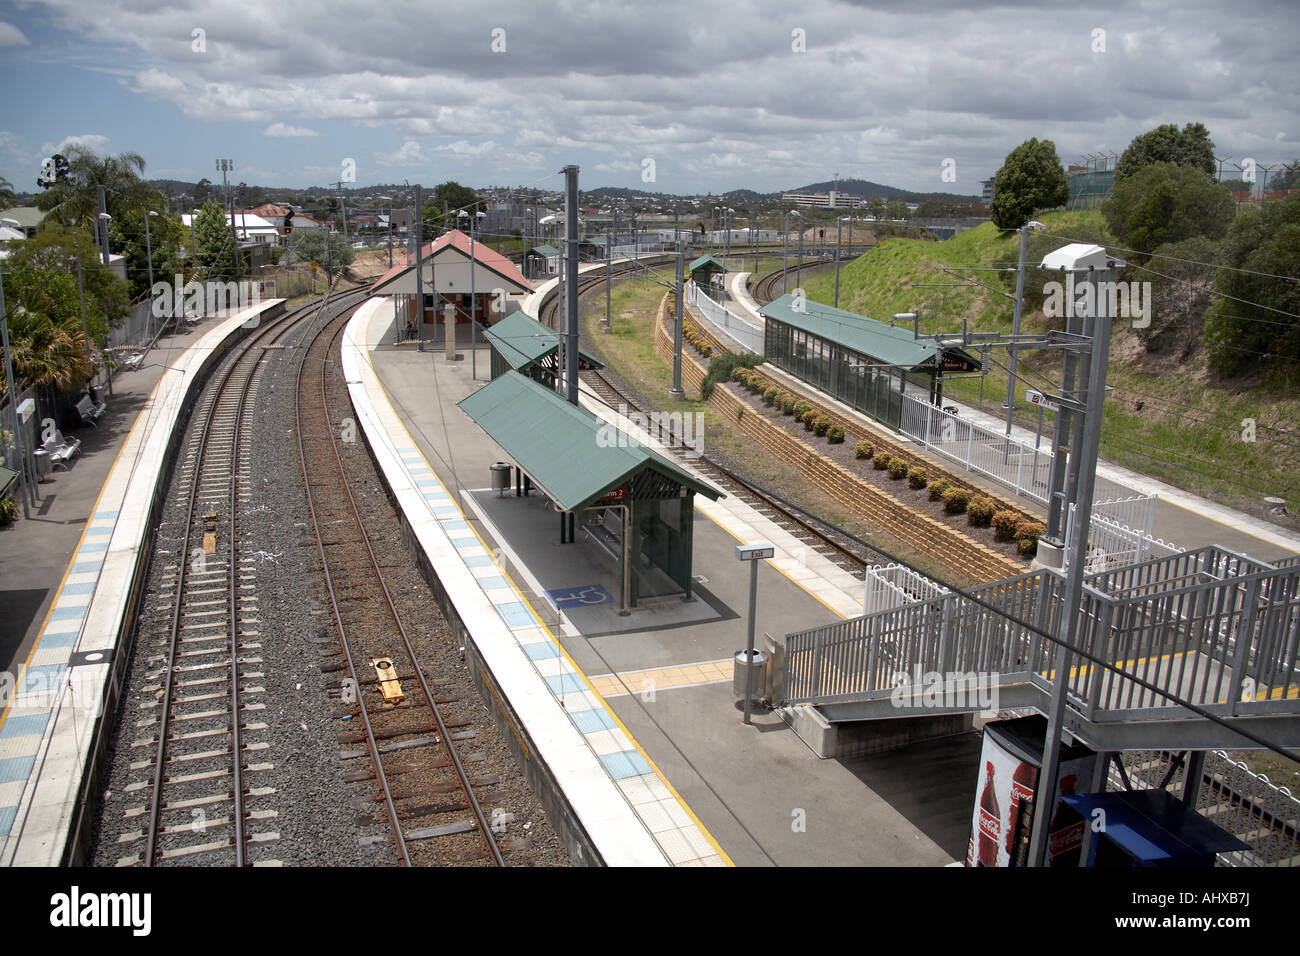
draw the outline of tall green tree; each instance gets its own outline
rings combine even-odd
[[[130,152],[100,158],[93,151],[74,145],[66,153],[69,165],[67,177],[36,198],[36,206],[49,214],[43,224],[57,222],[67,226],[94,226],[99,212],[97,186],[105,186],[105,203],[107,212],[116,219],[127,210],[136,210],[147,207],[162,209],[165,197],[162,192],[146,185],[141,178],[145,168],[145,160],[139,154]]]
[[[1134,138],[1121,156],[1116,167],[1116,182],[1128,178],[1148,166],[1159,163],[1169,163],[1198,169],[1213,177],[1216,171],[1214,156],[1214,145],[1208,130],[1202,123],[1186,123],[1181,132],[1175,124],[1163,124]]]
[[[1215,283],[1220,294],[1205,319],[1205,336],[1209,366],[1221,375],[1228,376],[1269,369],[1288,371],[1293,382],[1300,363],[1300,319],[1293,318],[1300,313],[1300,192],[1281,201],[1264,203],[1245,210],[1234,220],[1223,245],[1223,264],[1235,269],[1221,269]]]
[[[243,262],[242,257],[235,245],[227,212],[215,201],[210,199],[203,206],[194,220],[194,229],[198,264],[205,274],[205,278],[231,281],[240,279],[243,274]]]
[[[155,208],[159,215],[149,218],[148,234],[144,225],[148,209],[128,209],[110,221],[109,242],[111,251],[126,256],[126,272],[131,298],[136,301],[149,292],[149,254],[152,253],[152,268],[155,281],[173,281],[174,274],[179,268],[179,250],[189,243],[189,231],[184,228],[179,217],[164,215],[160,206]]]
[[[331,267],[337,271],[351,264],[355,257],[355,251],[340,233],[327,234],[327,230],[297,228],[291,233],[288,249],[293,262],[298,263],[315,260],[322,268]],[[329,244],[328,255],[326,244],[327,240]]]
[[[991,219],[999,229],[1016,229],[1023,225],[1038,211],[1064,205],[1069,194],[1065,175],[1053,141],[1031,138],[1010,152],[995,177],[995,193],[990,209]]]
[[[1117,181],[1111,197],[1102,206],[1102,213],[1110,230],[1124,246],[1145,253],[1167,243],[1176,243],[1197,236],[1219,239],[1224,236],[1235,214],[1235,204],[1226,185],[1217,183],[1198,167],[1161,162],[1143,167],[1131,176]]]

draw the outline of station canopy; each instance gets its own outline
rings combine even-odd
[[[589,412],[566,401],[562,396],[521,374],[507,372],[458,403],[460,408],[512,457],[542,490],[570,514],[593,505],[626,484],[628,498],[642,497],[638,489],[645,488],[644,497],[664,497],[661,490],[666,484],[698,493],[717,501],[723,494],[665,458],[642,446],[632,447],[630,441],[609,441],[618,431]]]
[[[706,267],[725,272],[726,268],[724,264],[712,255],[706,254],[698,257],[689,264],[686,271],[693,274],[701,268]]]
[[[786,294],[759,308],[761,315],[877,360],[882,364],[913,371],[933,370],[937,368],[938,349],[933,341],[914,338],[912,329],[898,327],[801,297],[799,311],[794,308],[796,297],[792,294]],[[962,350],[954,348],[943,348],[942,372],[978,372],[981,368],[979,360]]]
[[[511,313],[483,331],[483,335],[507,363],[514,369],[526,374],[534,367],[544,363],[558,352],[562,345],[561,336],[555,331],[520,311]],[[579,349],[580,368],[604,368],[603,363]]]

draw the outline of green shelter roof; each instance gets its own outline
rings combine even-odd
[[[560,255],[560,250],[548,244],[544,244],[535,246],[529,249],[527,253],[536,254],[546,257],[552,257]]]
[[[523,370],[557,350],[561,344],[561,335],[519,310],[509,314],[485,330],[483,334],[503,358],[516,370]],[[603,368],[604,364],[579,349],[580,360],[592,368]]]
[[[647,468],[715,501],[722,493],[647,448],[617,441],[617,430],[591,413],[566,401],[563,397],[520,373],[505,373],[457,404],[554,500],[570,513],[589,506]]]
[[[932,341],[914,338],[912,328],[898,327],[804,298],[800,312],[794,309],[795,295],[786,294],[759,308],[760,314],[877,360],[884,364],[909,369],[934,367],[937,349]],[[978,371],[981,363],[965,351],[953,348],[944,348],[944,364],[947,371]],[[956,362],[966,364],[966,369],[954,368]]]
[[[686,271],[693,273],[698,269],[707,265],[711,265],[720,271],[726,271],[725,265],[720,261],[711,255],[705,254],[697,258],[690,263]]]
[[[36,229],[47,215],[36,206],[14,206],[0,211],[0,218],[10,218],[19,222],[24,229]]]

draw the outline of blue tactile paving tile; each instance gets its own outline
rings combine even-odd
[[[80,583],[65,583],[61,590],[61,594],[66,595],[88,595],[93,594],[96,586],[94,582],[82,582]]]
[[[0,731],[0,739],[5,739],[42,734],[48,722],[49,716],[48,712],[18,716],[9,715]]]
[[[17,806],[10,806],[6,807],[0,807],[0,836],[6,836],[10,833],[13,822],[16,816]]]
[[[482,577],[477,579],[479,585],[485,589],[506,589],[510,588],[509,582],[502,576],[498,575]]]
[[[609,714],[601,708],[573,712],[569,715],[575,725],[581,733],[586,734],[594,733],[604,730],[611,730],[616,728],[617,724]]]
[[[474,537],[450,539],[453,546],[458,550],[482,550],[482,546],[478,539]]]
[[[61,621],[80,620],[86,614],[87,605],[78,605],[57,607],[52,610],[49,617],[49,621]]]
[[[522,645],[523,649],[532,660],[537,661],[559,658],[561,656],[554,644],[548,641],[544,641]]]
[[[619,779],[651,773],[651,769],[643,757],[636,751],[624,751],[600,756],[601,761],[610,775],[615,779]]]
[[[467,567],[474,568],[491,566],[494,562],[490,555],[482,554],[476,555],[466,555],[462,556],[462,560]]]
[[[495,605],[496,609],[508,626],[512,628],[519,628],[533,626],[536,622],[526,605],[521,602],[509,602]]]
[[[573,674],[566,673],[559,675],[551,676],[544,678],[552,691],[556,695],[578,692],[586,690],[586,685]]]
[[[445,521],[441,522],[443,529],[447,531],[466,531],[470,530],[468,523],[462,520],[453,520],[451,521]]]
[[[0,783],[7,783],[28,779],[36,757],[32,756],[14,757],[0,759]]]
[[[108,549],[108,543],[98,543],[84,542],[79,549],[79,554],[83,555],[102,554],[106,553]]]
[[[83,561],[79,561],[71,566],[71,574],[96,573],[102,568],[102,557],[101,560]]]
[[[47,628],[40,638],[39,646],[42,650],[59,647],[69,647],[75,644],[79,637],[79,630],[77,629],[61,632],[53,632]]]

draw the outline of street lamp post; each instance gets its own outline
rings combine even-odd
[[[787,292],[788,252],[788,237],[789,219],[791,215],[795,216],[799,218],[802,226],[802,215],[796,210],[792,209],[785,214],[783,222],[783,256],[782,285],[783,293]],[[802,240],[802,228],[801,230],[801,242]]]
[[[154,283],[152,265],[151,238],[149,219],[158,216],[158,213],[152,210],[147,210],[145,219],[148,282],[152,296]],[[151,327],[152,307],[146,317],[146,338],[151,338]]]

